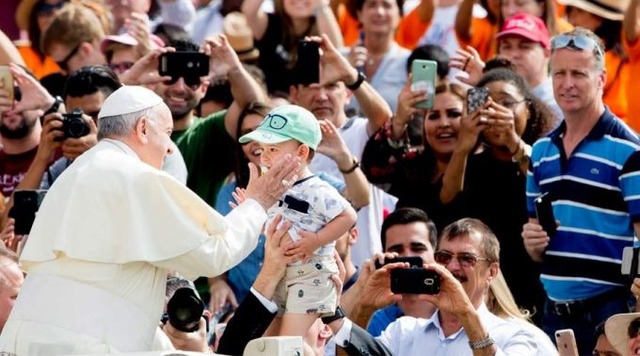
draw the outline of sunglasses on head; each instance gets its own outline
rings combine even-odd
[[[576,50],[580,50],[593,51],[595,48],[599,54],[603,55],[602,51],[595,40],[589,37],[582,35],[557,35],[551,42],[551,49],[555,50],[557,49],[568,48]]]
[[[445,250],[441,250],[434,253],[434,260],[438,263],[445,266],[449,264],[453,260],[454,256],[457,260],[460,266],[465,267],[473,267],[480,261],[488,261],[488,258],[481,257],[475,254],[466,252],[454,253]]]
[[[176,76],[178,77],[173,77],[170,79],[164,82],[165,85],[172,85],[176,83],[179,79],[179,78],[183,78],[185,85],[193,89],[197,88],[201,83],[201,81],[200,77],[194,76],[188,76],[184,77]]]

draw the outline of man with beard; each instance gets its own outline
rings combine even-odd
[[[42,129],[39,119],[45,111],[56,112],[63,108],[60,102],[47,94],[36,79],[32,77],[19,67],[12,66],[11,71],[23,95],[20,95],[18,90],[13,90],[16,95],[12,98],[9,91],[0,85],[0,136],[3,146],[0,150],[0,192],[6,197],[10,196],[21,181],[36,155],[40,139]]]
[[[264,92],[243,67],[235,52],[223,35],[206,41],[206,47],[211,50],[210,74],[209,78],[202,78],[185,74],[173,77],[169,80],[158,84],[155,90],[169,108],[173,117],[174,130],[171,137],[178,147],[184,158],[188,171],[187,186],[214,208],[217,194],[224,180],[234,168],[235,158],[233,154],[235,147],[237,120],[242,108],[252,101],[267,101]],[[228,109],[213,114],[205,118],[199,118],[194,115],[194,110],[205,94],[211,78],[215,79],[225,75],[230,84],[234,101]],[[199,47],[191,42],[177,41],[170,44],[179,52],[199,52]]]

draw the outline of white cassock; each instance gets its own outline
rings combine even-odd
[[[21,355],[39,355],[133,352],[153,350],[154,340],[163,306],[167,271],[176,271],[190,279],[200,276],[212,277],[221,274],[244,259],[257,246],[258,236],[267,216],[264,210],[255,200],[248,200],[225,217],[217,213],[194,193],[167,174],[141,162],[133,151],[122,142],[105,139],[77,159],[55,182],[43,202],[20,259],[22,266],[28,273],[8,321],[0,337],[0,351],[9,351]]]

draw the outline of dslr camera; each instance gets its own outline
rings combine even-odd
[[[70,113],[62,114],[62,120],[63,124],[62,129],[64,135],[60,140],[64,140],[68,138],[79,138],[87,135],[91,131],[88,125],[82,117],[83,113],[82,109],[75,109]]]
[[[198,330],[200,320],[203,316],[205,306],[203,302],[196,293],[195,290],[189,287],[183,287],[176,290],[172,297],[169,300],[167,304],[167,311],[161,320],[164,322],[168,321],[175,329],[185,332],[193,332]]]

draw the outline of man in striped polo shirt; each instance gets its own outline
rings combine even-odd
[[[629,282],[620,274],[622,248],[632,245],[640,229],[640,143],[636,133],[627,126],[602,103],[603,90],[606,86],[606,73],[604,63],[604,48],[599,38],[588,30],[577,28],[570,32],[556,36],[551,42],[551,71],[555,99],[564,113],[564,120],[560,126],[534,145],[527,180],[527,201],[530,220],[523,228],[522,236],[527,250],[532,259],[542,263],[541,279],[548,296],[543,317],[543,329],[552,337],[555,330],[569,328],[574,330],[581,355],[590,354],[594,346],[593,331],[596,325],[611,315],[629,311]],[[548,236],[536,218],[534,199],[547,192],[552,198],[555,218],[559,224],[555,236]]]

